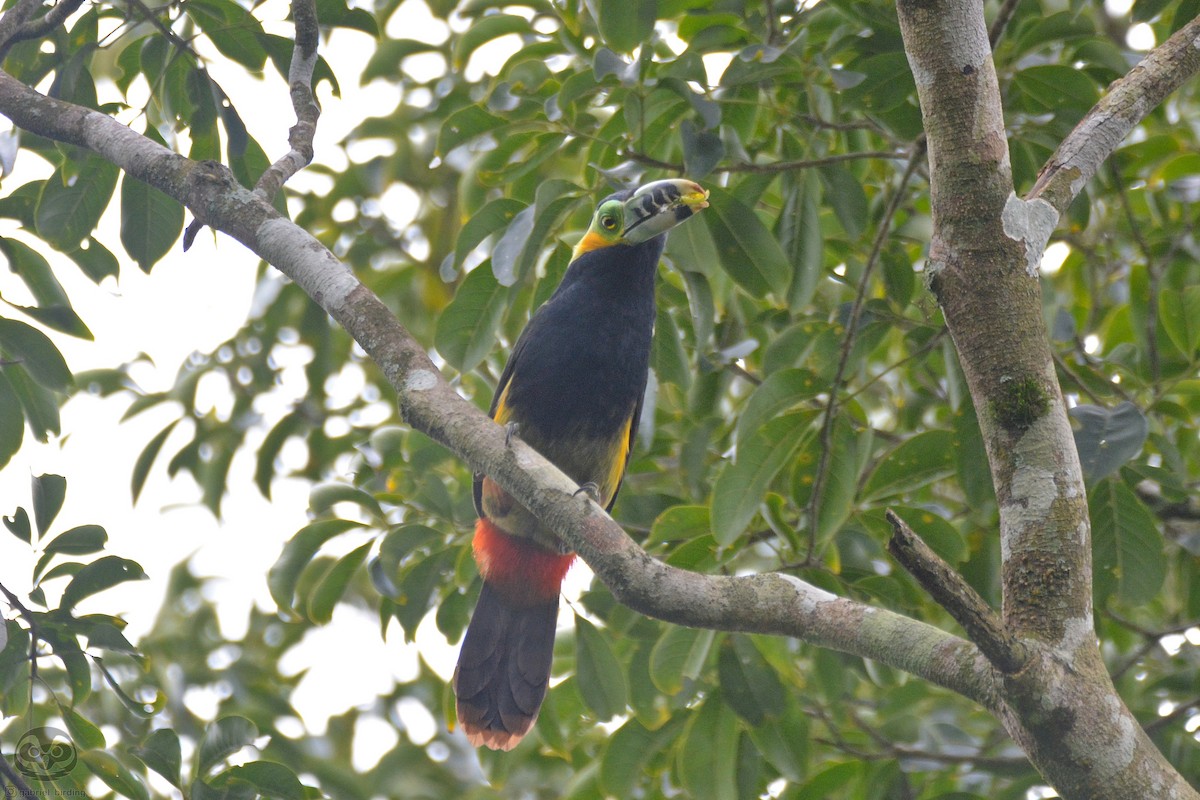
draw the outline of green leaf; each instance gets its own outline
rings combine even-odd
[[[576,664],[577,686],[584,700],[600,721],[606,721],[617,715],[625,712],[628,704],[628,691],[623,667],[616,657],[606,635],[599,630],[586,619],[577,614],[575,618],[577,649]]]
[[[718,650],[718,674],[722,691],[720,696],[737,714],[753,726],[760,725],[768,717],[777,715],[784,706],[786,699],[786,692],[774,669],[769,665],[755,646],[751,638],[741,634],[728,634]]]
[[[190,0],[187,9],[192,18],[209,37],[218,50],[224,55],[254,72],[261,72],[266,62],[267,54],[260,40],[264,32],[258,20],[242,7],[230,0]]]
[[[233,767],[214,777],[210,782],[213,787],[219,788],[240,782],[248,784],[254,788],[260,796],[280,800],[305,800],[307,795],[303,786],[293,771],[282,764],[264,761],[254,761],[243,765]]]
[[[146,445],[136,459],[131,476],[131,494],[133,502],[137,502],[153,464],[161,450],[167,438],[180,420],[176,419],[155,435]]]
[[[509,226],[526,205],[519,200],[501,197],[490,201],[464,224],[457,237],[452,261],[455,274],[460,269],[467,256],[488,237]]]
[[[460,36],[456,37],[454,48],[453,63],[455,70],[462,70],[478,48],[487,43],[503,36],[513,34],[528,34],[532,32],[529,20],[519,16],[504,14],[493,14],[476,19]]]
[[[711,530],[710,510],[707,506],[691,505],[677,505],[664,510],[654,521],[648,542],[659,542],[666,543],[689,540],[709,534]]]
[[[106,747],[105,737],[99,728],[70,707],[59,704],[59,710],[73,742],[80,748],[86,750],[100,750]]]
[[[1014,76],[1012,84],[1015,89],[1013,102],[1020,102],[1025,112],[1033,114],[1052,113],[1060,117],[1067,124],[1075,124],[1098,100],[1098,90],[1086,71],[1069,66],[1052,64],[1031,66],[1021,70]]]
[[[61,534],[44,546],[43,553],[34,571],[34,578],[36,582],[43,570],[56,554],[83,555],[94,553],[103,549],[108,539],[105,529],[99,525],[89,524],[73,528]]]
[[[772,480],[792,459],[804,439],[814,433],[812,425],[817,412],[799,411],[782,415],[766,423],[744,442],[739,442],[735,461],[726,464],[718,476],[713,490],[712,505],[713,535],[722,547],[729,546],[743,534],[755,515]]]
[[[869,203],[861,182],[845,166],[835,165],[820,168],[819,172],[825,188],[824,195],[833,209],[838,220],[849,237],[858,238],[865,229],[868,221]]]
[[[725,703],[719,702],[719,698],[709,695],[698,713],[694,713],[684,734],[677,762],[681,780],[689,800],[727,800],[738,796],[735,786],[736,759],[738,730],[736,718]]]
[[[710,186],[710,206],[702,216],[706,221],[713,238],[720,264],[739,286],[757,298],[772,293],[778,298],[785,298],[792,278],[792,270],[780,245],[755,212],[726,190]]]
[[[823,273],[824,241],[820,226],[820,212],[822,189],[819,174],[814,170],[807,170],[788,195],[785,207],[780,219],[779,239],[789,262],[795,265],[793,278],[789,293],[788,304],[793,311],[801,311],[810,305]]]
[[[95,283],[100,283],[104,278],[109,277],[117,278],[119,274],[119,263],[111,251],[92,236],[85,241],[77,248],[66,253],[86,275]],[[137,49],[130,47],[123,52]]]
[[[36,382],[22,365],[16,364],[5,367],[0,363],[0,368],[21,405],[26,423],[38,441],[47,442],[50,434],[57,436],[60,432],[60,422],[58,399],[54,392]],[[0,352],[0,362],[4,360]]]
[[[380,520],[384,520],[384,514],[376,499],[370,494],[354,486],[344,483],[324,483],[314,487],[310,493],[309,500],[309,507],[314,515],[320,515],[330,511],[335,504],[344,502],[359,506],[371,516]]]
[[[830,766],[813,776],[803,787],[799,796],[804,797],[831,797],[845,794],[842,789],[852,782],[861,780],[864,776],[864,761],[853,761]]]
[[[35,523],[39,536],[45,536],[61,509],[65,499],[66,479],[62,476],[49,474],[32,477],[32,494]]]
[[[21,402],[5,374],[4,370],[0,369],[0,469],[4,468],[20,448],[23,441],[25,422]]]
[[[25,323],[13,319],[0,318],[0,356],[6,360],[18,362],[39,385],[53,391],[64,392],[69,388],[73,380],[70,370],[57,348],[45,334]]]
[[[120,795],[135,800],[149,800],[149,794],[141,780],[115,758],[106,751],[84,751],[79,757],[89,771]]]
[[[692,120],[685,119],[680,126],[680,138],[683,151],[686,174],[693,179],[698,180],[708,175],[721,161],[725,155],[725,145],[716,131],[700,130]]]
[[[862,493],[864,499],[875,500],[900,495],[952,474],[954,467],[954,437],[952,432],[944,430],[930,430],[918,434],[900,444],[884,456],[868,480]]]
[[[156,772],[177,788],[181,788],[181,775],[182,761],[180,740],[175,731],[169,728],[160,728],[149,735],[143,744],[131,747],[130,752],[148,767]]]
[[[80,600],[124,582],[148,578],[141,565],[134,561],[115,556],[106,556],[85,566],[77,572],[64,591],[60,603],[60,608],[65,610],[73,608]]]
[[[23,507],[18,507],[12,517],[4,517],[3,522],[6,528],[15,536],[22,541],[28,544],[32,543],[32,533],[29,518],[27,513]]]
[[[639,780],[643,778],[650,760],[678,735],[681,726],[678,719],[673,720],[654,731],[649,730],[635,718],[629,720],[610,736],[601,759],[599,781],[607,797],[626,798],[635,796],[634,788]]]
[[[748,728],[748,733],[762,755],[781,775],[794,782],[800,781],[806,773],[809,756],[808,752],[811,736],[806,718],[795,710],[783,707],[779,717],[767,717],[761,724]]]
[[[349,583],[361,567],[373,544],[369,542],[356,548],[333,564],[318,582],[309,600],[307,607],[308,618],[318,624],[327,624],[331,619],[334,608],[347,589]]]
[[[578,203],[582,195],[581,188],[570,182],[556,179],[542,182],[536,190],[534,205],[518,213],[509,228],[493,250],[492,267],[498,281],[502,286],[510,286],[529,273],[538,260],[546,241]]]
[[[241,716],[233,715],[218,719],[207,726],[202,740],[196,753],[196,775],[207,774],[222,761],[245,747],[251,746],[259,735],[257,727],[251,720]]]
[[[615,51],[626,53],[630,53],[641,45],[648,45],[652,36],[656,20],[658,3],[653,0],[596,0],[593,6],[597,15],[597,21],[602,40]]]
[[[254,476],[255,485],[264,498],[271,499],[271,482],[275,475],[277,457],[288,439],[295,435],[299,435],[308,429],[309,423],[304,413],[299,409],[285,415],[266,435],[258,451]]]
[[[869,443],[871,434],[869,430],[862,435],[866,441],[861,441],[847,418],[843,415],[835,421],[822,491],[818,508],[817,537],[822,543],[838,531],[853,511],[858,484],[859,470],[865,453],[870,450]],[[793,474],[793,499],[799,507],[808,507],[816,480],[816,471],[820,463],[820,450],[824,445],[819,437],[814,436],[807,440],[796,459],[796,468]]]
[[[120,236],[123,247],[144,273],[149,273],[152,267],[172,248],[182,233],[184,220],[184,209],[177,201],[152,186],[126,175],[122,180],[121,195],[121,221]]]
[[[1175,346],[1189,359],[1193,358],[1200,347],[1200,286],[1189,286],[1180,291],[1173,289],[1163,290],[1159,296],[1160,317],[1164,328]]]
[[[1074,430],[1074,437],[1084,475],[1091,483],[1114,473],[1124,464],[1139,454],[1149,433],[1149,424],[1139,408],[1126,400],[1111,410],[1092,405],[1078,405],[1069,410],[1069,415],[1080,423],[1080,427]]]
[[[162,710],[165,706],[167,698],[160,692],[156,692],[155,698],[150,701],[143,701],[132,698],[125,692],[100,658],[93,658],[106,682],[111,690],[126,709],[139,718],[148,719]],[[111,641],[105,642],[98,640],[98,645],[118,652],[133,654],[137,651],[121,637],[124,642],[123,646]]]
[[[508,124],[506,120],[492,114],[479,105],[472,104],[459,109],[446,118],[439,131],[436,151],[438,155],[443,157],[457,147],[468,142],[477,137]]]
[[[499,284],[489,263],[485,262],[469,272],[456,291],[453,299],[438,317],[434,341],[439,353],[453,366],[463,373],[474,369],[494,347],[500,322],[507,307],[510,294],[508,288]]]
[[[792,368],[773,372],[753,391],[738,417],[735,440],[740,443],[748,440],[769,421],[826,390],[813,373],[806,369]]]
[[[296,587],[301,574],[324,544],[331,539],[349,530],[364,527],[360,522],[341,519],[328,519],[313,522],[298,531],[285,545],[279,558],[269,570],[267,577],[268,587],[272,597],[281,610],[293,610]]]
[[[55,654],[63,663],[71,690],[72,701],[74,705],[80,705],[89,697],[92,691],[92,676],[88,657],[80,650],[70,650],[55,648]]]
[[[1158,594],[1166,575],[1166,559],[1163,549],[1164,543],[1153,516],[1124,482],[1116,479],[1099,481],[1088,496],[1092,524],[1093,566],[1093,582],[1096,607],[1102,609],[1108,598],[1115,594],[1122,603],[1135,607],[1148,603]]]
[[[669,696],[674,696],[682,690],[684,679],[693,680],[699,676],[715,636],[715,631],[693,629],[680,626],[670,626],[655,645],[651,653],[650,674],[655,687],[661,692]]]
[[[652,343],[651,364],[660,384],[671,383],[686,391],[690,385],[692,376],[687,354],[684,350],[680,333],[668,310],[660,304],[657,311]]]
[[[86,160],[76,176],[69,181],[60,169],[44,183],[35,214],[35,224],[39,236],[56,249],[66,252],[74,251],[89,237],[108,205],[116,185],[119,169],[105,160],[94,156]]]
[[[48,327],[87,340],[93,339],[91,332],[72,308],[67,294],[55,276],[47,260],[40,254],[18,240],[0,238],[0,250],[8,259],[10,268],[20,276],[34,297],[36,306],[29,307],[8,303]]]

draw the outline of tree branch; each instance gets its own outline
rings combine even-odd
[[[1115,130],[1096,121],[1077,130],[1047,186],[1055,190],[1049,200],[1033,193],[1027,202],[1015,196],[999,89],[980,0],[897,0],[903,42],[914,75],[928,139],[933,225],[927,275],[952,333],[978,416],[999,503],[1004,625],[1029,651],[1025,668],[1004,677],[1000,720],[1062,797],[1113,800],[1145,795],[1145,786],[1155,786],[1157,796],[1200,797],[1157,750],[1120,699],[1107,674],[1096,643],[1092,616],[1090,527],[1084,483],[1044,324],[1038,270],[1041,255],[1062,211],[1095,168],[1086,164],[1099,150],[1090,133]],[[1148,96],[1130,105],[1140,120],[1152,106]],[[1200,54],[1179,54],[1181,65]]]
[[[969,639],[976,644],[992,664],[1004,674],[1015,674],[1026,664],[1027,656],[1024,645],[1010,633],[988,605],[961,576],[932,551],[898,515],[888,508],[885,516],[893,528],[893,535],[888,544],[888,549],[897,560],[966,631]]]
[[[0,756],[0,774],[17,792],[23,800],[39,800],[39,796],[24,780],[9,763],[7,758]],[[9,793],[5,791],[3,796],[8,797]],[[3,787],[3,781],[0,781],[0,787]]]
[[[60,0],[60,2],[38,19],[27,19],[12,30],[9,25],[16,26],[19,16],[14,18],[12,23],[8,23],[6,13],[5,20],[0,20],[0,26],[3,30],[0,34],[0,64],[4,61],[10,48],[18,42],[41,37],[61,24],[82,5],[83,0]],[[33,2],[25,5],[38,6],[41,2]]]
[[[567,540],[622,603],[644,614],[681,624],[727,630],[780,634],[876,660],[944,686],[992,709],[996,704],[996,675],[975,645],[943,631],[895,613],[837,597],[792,577],[774,573],[736,577],[699,575],[669,566],[650,557],[593,501],[576,495],[577,485],[520,440],[507,443],[504,429],[463,398],[444,380],[423,349],[376,296],[312,236],[278,214],[262,197],[241,187],[225,167],[211,162],[196,164],[139,135],[105,115],[42,96],[0,70],[0,110],[20,126],[52,139],[90,148],[138,179],[149,182],[186,205],[203,224],[231,235],[293,280],[356,339],[396,389],[403,418],[491,478]]]
[[[270,203],[287,181],[311,162],[314,156],[314,142],[320,110],[312,88],[312,78],[318,58],[319,30],[315,0],[292,0],[292,15],[295,28],[295,40],[288,78],[290,95],[297,122],[289,131],[289,151],[264,171],[257,181],[254,191]],[[183,247],[186,252],[203,226],[197,218],[189,224],[183,235]]]
[[[875,159],[899,159],[905,157],[903,152],[877,151],[861,151],[811,159],[782,161],[762,164],[746,162],[739,162],[723,166],[713,167],[713,173],[755,173],[764,174],[797,171],[851,161]],[[664,161],[634,150],[622,151],[621,156],[638,163],[679,174],[685,173],[685,164]]]
[[[287,180],[310,163],[314,157],[313,142],[320,110],[313,93],[312,77],[318,58],[319,31],[315,0],[292,0],[292,12],[295,28],[295,43],[288,76],[291,98],[298,122],[289,131],[290,151],[269,167],[259,179],[254,190],[271,201]]]
[[[1033,187],[1026,196],[1027,200],[1041,199],[1049,203],[1058,214],[1062,214],[1103,163],[1141,120],[1162,103],[1164,99],[1200,70],[1200,15],[1153,50],[1129,73],[1112,84],[1104,97],[1087,114],[1061,144],[1042,169]]]

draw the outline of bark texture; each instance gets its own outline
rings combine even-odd
[[[1005,670],[1000,719],[1063,798],[1099,800],[1139,797],[1198,797],[1194,791],[1153,746],[1116,693],[1099,655],[1092,620],[1090,527],[1084,483],[1042,316],[1038,268],[1042,253],[1066,205],[1122,136],[1153,107],[1137,103],[1118,105],[1127,128],[1105,123],[1114,115],[1093,111],[1094,125],[1076,131],[1077,141],[1046,168],[1045,185],[1061,192],[1053,177],[1067,169],[1073,183],[1051,203],[1034,193],[1028,201],[1017,197],[1013,186],[999,91],[980,0],[903,0],[897,4],[902,33],[919,94],[928,140],[934,229],[929,260],[930,286],[944,311],[977,411],[999,502],[1004,626],[1024,647],[1029,659],[1018,671]],[[1159,60],[1173,68],[1191,56]]]

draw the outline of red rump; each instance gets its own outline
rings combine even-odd
[[[529,540],[507,534],[487,519],[480,518],[477,522],[473,543],[473,552],[482,577],[510,602],[520,605],[531,605],[555,599],[559,593],[562,582],[575,559],[575,554],[560,554],[546,550]]]

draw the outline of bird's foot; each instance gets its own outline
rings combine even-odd
[[[513,440],[519,437],[519,431],[520,427],[517,422],[510,422],[505,425],[505,445],[507,448],[511,448]]]
[[[578,496],[581,494],[585,494],[598,504],[602,501],[601,500],[598,483],[589,481],[580,485],[578,489],[573,494],[573,496]]]

